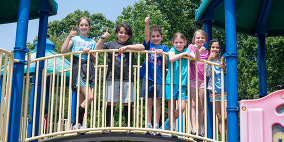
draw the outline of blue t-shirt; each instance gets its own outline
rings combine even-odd
[[[163,56],[159,55],[155,56],[157,57],[156,78],[156,80],[158,84],[162,84],[162,74],[163,66],[162,68],[163,62]],[[148,54],[148,79],[152,81],[154,81],[154,68],[155,54]],[[169,51],[169,48],[165,45],[160,45],[156,46],[152,44],[150,40],[146,46],[146,42],[144,40],[143,45],[145,46],[145,50],[155,51],[159,49],[162,49],[164,53]],[[146,58],[145,56],[145,60],[140,71],[140,77],[145,78],[146,78]],[[168,60],[167,57],[166,60]],[[166,73],[166,70],[165,71]]]
[[[94,40],[87,38],[85,38],[81,36],[75,36],[71,38],[73,39],[72,40],[73,44],[71,48],[71,52],[77,52],[81,51],[85,48],[87,47],[88,48],[91,50],[94,50],[96,45],[96,42]],[[85,54],[82,54],[81,58],[87,60],[87,56],[89,55]],[[75,56],[79,57],[79,54],[75,55]]]
[[[221,68],[217,66],[214,66],[214,77],[215,89],[215,93],[221,93]],[[208,89],[211,93],[213,89],[212,84],[213,84],[212,81],[212,65],[207,65],[206,72],[207,70],[207,76],[211,77],[209,79],[208,86],[207,90]],[[225,72],[224,75],[224,92],[227,92],[227,80]],[[216,63],[220,64],[220,58],[217,62],[213,62]],[[211,60],[212,62],[214,61],[212,60]]]
[[[183,58],[181,58],[182,60],[182,64],[181,71],[179,71],[179,61],[180,59],[174,62],[173,63],[173,84],[178,85],[179,85],[179,75],[181,72],[181,82],[182,84],[180,85],[187,85],[187,81],[188,67],[187,59]],[[168,72],[166,78],[166,84],[171,84],[171,62],[169,62],[168,65]],[[174,52],[175,54],[179,54],[181,53],[174,48],[176,47],[172,47],[169,52]],[[186,52],[191,53],[186,47],[185,49],[184,47],[183,52]]]

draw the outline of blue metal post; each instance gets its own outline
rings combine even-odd
[[[40,14],[39,28],[38,37],[38,41],[36,58],[44,57],[45,56],[46,40],[47,31],[48,21],[48,15],[49,11],[41,11]],[[38,136],[39,124],[40,105],[41,95],[42,76],[42,71],[44,67],[44,61],[40,61],[38,65],[37,63],[36,66],[40,65],[39,66],[38,75],[38,85],[37,94],[37,100],[34,100],[34,103],[36,103],[36,116],[34,117],[35,119],[35,129],[34,136]],[[33,77],[34,79],[36,76],[36,72]],[[32,109],[31,109],[30,112],[34,110]],[[34,115],[30,116],[33,118],[32,116]],[[32,128],[32,125],[31,126]]]
[[[225,20],[226,42],[226,48],[227,54],[226,52],[227,68],[227,78],[228,80],[227,85],[228,89],[227,91],[228,95],[227,99],[228,103],[227,109],[228,129],[228,138],[229,142],[239,142],[239,134],[238,117],[238,113],[239,109],[238,104],[238,93],[237,72],[237,58],[236,37],[236,23],[235,4],[235,0],[225,0]]]
[[[207,92],[207,96],[204,97],[207,97],[207,117],[208,115],[207,120],[207,137],[209,138],[213,138],[213,117],[212,119],[213,113],[212,102],[210,101],[209,92],[208,90]],[[205,47],[207,48],[207,46],[209,42],[212,38],[212,21],[210,20],[204,20],[203,23],[203,28],[204,30],[207,34],[207,42]]]
[[[19,129],[20,123],[21,107],[23,84],[24,72],[25,58],[25,54],[29,51],[26,47],[27,35],[29,18],[30,4],[30,0],[20,0],[19,3],[19,8],[18,17],[17,28],[15,45],[14,50],[14,59],[18,59],[20,62],[14,64],[14,69],[13,74],[11,96],[9,117],[8,134],[7,141],[10,142],[18,142],[19,140]]]
[[[259,98],[261,98],[267,95],[267,82],[266,65],[266,57],[265,40],[265,34],[257,34],[258,38],[258,66],[259,82]]]
[[[77,102],[76,104],[77,100],[77,92],[72,91],[72,98],[71,113],[71,123],[74,123],[75,119],[76,108]]]

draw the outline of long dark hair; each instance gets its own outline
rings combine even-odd
[[[210,41],[207,48],[209,51],[210,53],[211,51],[210,52],[211,48],[211,47],[214,42],[218,42],[219,44],[219,48],[220,46],[219,51],[219,58],[223,56],[222,55],[226,52],[225,46],[222,42],[217,39],[214,39],[210,40]]]

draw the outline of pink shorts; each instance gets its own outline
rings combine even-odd
[[[198,87],[199,89],[203,89],[204,87],[204,81],[198,81]],[[191,80],[190,83],[190,87],[196,88],[196,81],[195,80]]]

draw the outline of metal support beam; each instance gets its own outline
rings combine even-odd
[[[10,114],[9,118],[8,133],[7,141],[10,142],[18,142],[19,140],[19,130],[21,114],[22,93],[23,87],[24,72],[24,68],[25,62],[21,62],[17,63],[14,63],[14,66],[11,93],[10,110],[9,114]],[[19,8],[18,17],[17,28],[15,45],[14,50],[14,59],[16,59],[24,61],[25,59],[25,54],[29,51],[26,47],[27,35],[29,18],[30,4],[30,0],[20,0],[19,3]]]
[[[206,107],[207,111],[207,138],[213,138],[213,117],[212,119],[213,113],[212,102],[210,100],[209,96],[210,95],[208,95],[204,97],[207,97],[207,109]],[[209,42],[212,38],[212,21],[210,20],[204,20],[203,23],[203,28],[207,35],[207,39],[206,46],[205,46],[206,48]],[[207,94],[210,94],[209,93],[209,91],[207,91]]]
[[[236,21],[235,4],[235,0],[225,0],[225,20],[226,42],[226,48],[227,54],[226,52],[227,70],[227,87],[231,89],[227,90],[228,95],[227,99],[228,103],[227,110],[228,134],[228,138],[229,142],[239,142],[239,134],[238,117],[238,113],[239,109],[238,104],[238,92],[237,71],[237,59],[236,28]]]
[[[259,34],[257,35],[258,39],[258,67],[259,83],[259,98],[261,98],[267,95],[267,82],[266,65],[266,57],[265,40],[265,34]]]

